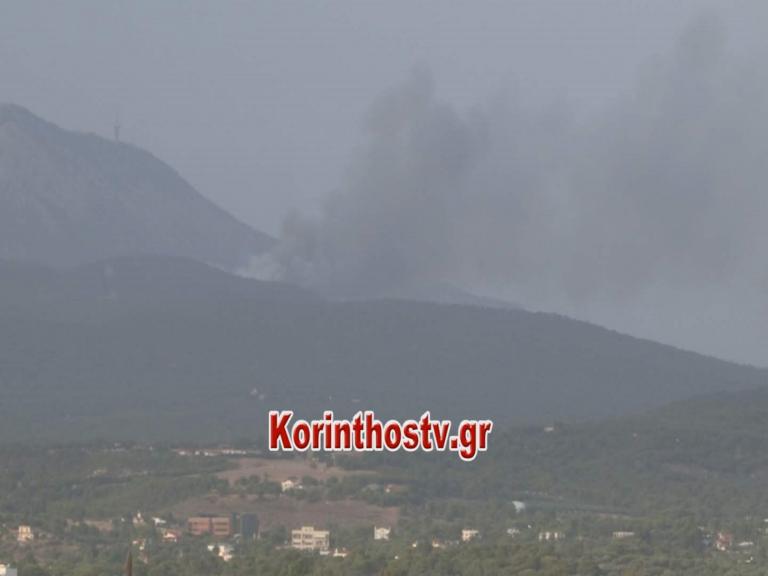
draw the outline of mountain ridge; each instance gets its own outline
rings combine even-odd
[[[241,222],[200,194],[173,169],[150,153],[134,145],[109,140],[96,135],[65,130],[15,104],[0,104],[0,258],[29,261],[51,265],[71,265],[113,257],[147,253],[192,258],[229,270],[236,269],[271,246],[273,239]]]
[[[767,387],[768,371],[718,360],[554,315],[522,311],[404,301],[331,302],[289,286],[233,277],[198,264],[155,258],[104,262],[75,269],[69,282],[71,292],[65,299],[47,298],[46,294],[60,294],[55,279],[61,273],[27,272],[38,288],[25,290],[23,281],[17,282],[16,296],[25,306],[7,304],[13,295],[0,289],[0,392],[5,400],[0,408],[0,438],[12,442],[21,433],[30,438],[29,422],[46,424],[32,428],[39,441],[91,438],[160,441],[227,441],[264,435],[266,410],[291,408],[301,417],[314,418],[329,408],[344,416],[362,409],[375,409],[382,417],[412,418],[428,410],[441,419],[492,418],[500,427],[621,417],[703,394]],[[8,287],[14,265],[0,270]],[[187,294],[177,286],[197,286]]]

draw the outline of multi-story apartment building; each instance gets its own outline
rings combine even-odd
[[[326,530],[318,530],[311,526],[304,526],[299,529],[292,530],[291,537],[291,546],[296,549],[303,550],[308,550],[326,552],[329,550],[330,538],[330,532]]]

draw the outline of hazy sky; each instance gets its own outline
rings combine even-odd
[[[727,357],[768,365],[768,275],[766,271],[765,129],[766,123],[763,33],[768,15],[761,2],[645,1],[415,2],[282,2],[98,1],[40,2],[4,1],[0,7],[0,99],[20,104],[65,127],[110,135],[118,114],[124,139],[148,149],[178,169],[199,190],[252,225],[283,238],[279,272],[311,284],[343,284],[342,291],[367,290],[394,277],[414,282],[446,281],[542,309],[560,311],[630,332]],[[282,222],[293,209],[301,212],[282,233]]]
[[[513,93],[531,101],[567,96],[589,106],[623,88],[640,66],[666,50],[701,3],[657,1],[551,2],[235,2],[71,0],[67,2],[7,1],[0,8],[0,100],[18,103],[63,126],[111,135],[116,114],[120,114],[124,139],[145,147],[176,167],[194,185],[251,224],[276,234],[287,211],[317,200],[338,185],[367,108],[381,92],[402,81],[416,64],[431,67],[441,96],[460,106],[471,106]]]

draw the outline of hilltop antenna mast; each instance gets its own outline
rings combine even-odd
[[[113,129],[114,133],[114,139],[116,142],[120,142],[120,137],[121,123],[119,110],[116,114],[115,121]]]

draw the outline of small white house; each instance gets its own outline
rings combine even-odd
[[[374,526],[374,540],[390,540],[391,528],[389,527],[378,527]]]
[[[462,542],[468,542],[473,540],[479,537],[479,530],[474,529],[470,529],[464,528],[461,535]]]
[[[16,569],[4,564],[0,564],[0,576],[17,576],[18,574],[17,569]]]
[[[27,525],[19,525],[18,532],[17,541],[22,544],[30,542],[34,540],[35,536],[33,531],[31,527]]]

